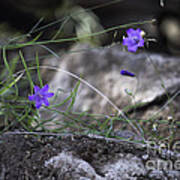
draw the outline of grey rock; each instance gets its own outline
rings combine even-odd
[[[106,98],[102,97],[89,86],[86,84],[81,83],[73,110],[76,111],[90,111],[94,113],[113,113],[114,108],[107,100],[108,97],[119,109],[122,109],[129,105],[140,104],[146,105],[162,97],[168,92],[169,94],[173,94],[179,90],[180,84],[180,75],[179,58],[169,57],[161,55],[144,52],[135,54],[123,51],[122,47],[118,45],[114,47],[96,49],[90,49],[90,46],[82,44],[78,44],[73,48],[71,49],[71,53],[67,54],[57,60],[53,58],[45,61],[45,65],[49,66],[52,62],[56,61],[59,69],[53,75],[48,72],[48,67],[45,72],[45,79],[52,79],[49,83],[51,90],[56,91],[59,89],[63,89],[66,93],[62,94],[58,97],[57,101],[60,102],[68,96],[75,86],[77,79],[71,76],[65,70],[79,77],[82,75],[84,80],[99,90]],[[120,70],[125,69],[136,74],[136,78],[129,77],[120,75]]]
[[[114,179],[118,180],[125,179],[136,180],[138,176],[144,176],[146,173],[146,169],[145,169],[143,164],[141,160],[138,158],[130,154],[125,155],[122,159],[118,159],[116,162],[112,163],[107,163],[102,169],[103,174],[105,174],[106,179],[110,180],[114,180]],[[131,164],[130,166],[128,165]]]
[[[98,180],[105,180],[105,179],[97,174],[94,169],[90,164],[85,161],[74,156],[69,152],[62,152],[56,156],[50,158],[49,160],[45,161],[45,167],[50,167],[54,168],[59,169],[59,173],[58,171],[59,176],[58,179],[59,179],[63,178],[64,180],[68,179],[79,180],[87,180],[91,179]]]
[[[117,161],[111,162],[106,162],[105,166],[99,167],[101,174],[103,174],[103,177],[99,175],[98,174],[95,170],[92,165],[81,159],[78,159],[76,156],[69,152],[62,152],[56,156],[50,158],[49,160],[45,161],[45,167],[53,168],[58,169],[59,176],[59,180],[62,175],[64,180],[68,179],[79,180],[87,180],[91,179],[98,180],[121,180],[125,179],[136,180],[138,176],[143,176],[146,174],[146,170],[141,160],[131,154],[127,154],[126,156],[116,160]],[[128,165],[131,164],[131,166]]]

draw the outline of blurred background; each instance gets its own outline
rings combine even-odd
[[[0,44],[8,43],[10,39],[21,34],[29,34],[28,38],[34,38],[41,32],[40,40],[54,39],[72,37],[100,31],[114,26],[147,20],[156,19],[156,21],[152,24],[147,24],[142,26],[146,33],[146,38],[156,38],[157,42],[149,41],[148,51],[149,50],[161,52],[172,53],[172,47],[178,49],[180,47],[178,30],[180,29],[179,20],[179,14],[180,4],[178,0],[135,0],[85,0],[87,1],[79,0],[34,0],[29,1],[23,0],[19,0],[15,1],[11,0],[1,0],[0,5]],[[94,38],[88,38],[85,40],[95,45],[107,45],[122,39],[123,30],[116,30]],[[64,43],[61,47],[69,47],[70,43]],[[160,2],[164,2],[163,6]]]

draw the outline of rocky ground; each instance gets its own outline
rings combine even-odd
[[[156,179],[172,179],[170,180],[179,179],[180,175],[179,168],[179,154],[168,151],[161,151],[158,147],[154,150],[145,145],[132,143],[123,141],[119,141],[116,139],[110,139],[98,136],[93,137],[68,135],[54,135],[40,134],[35,136],[26,134],[10,134],[6,133],[1,136],[0,149],[0,163],[1,167],[0,172],[0,179],[19,179],[56,180],[124,180],[128,179],[132,180],[149,179],[155,180]]]

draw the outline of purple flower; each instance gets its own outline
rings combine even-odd
[[[130,72],[126,70],[121,70],[120,73],[122,75],[133,77],[135,76],[135,74]]]
[[[30,101],[35,101],[36,105],[37,110],[38,109],[42,106],[43,102],[46,106],[49,106],[48,98],[52,97],[53,95],[54,97],[54,93],[50,92],[48,92],[49,87],[47,83],[41,90],[39,86],[34,86],[35,95],[34,93],[33,95],[28,97]]]
[[[126,32],[128,36],[129,37],[123,38],[123,45],[127,46],[128,47],[128,51],[132,52],[136,52],[137,48],[139,47],[143,47],[144,45],[144,39],[142,37],[142,33],[143,31],[139,29],[139,28],[135,30],[131,28],[126,31]]]

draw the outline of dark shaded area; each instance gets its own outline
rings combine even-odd
[[[146,36],[150,38],[156,37],[157,42],[150,42],[147,48],[147,50],[159,52],[164,52],[172,54],[169,46],[176,49],[180,49],[179,45],[177,45],[170,43],[165,34],[159,28],[164,20],[168,18],[173,16],[180,22],[179,8],[180,10],[180,2],[177,0],[168,1],[168,0],[165,1],[165,7],[161,7],[159,0],[155,1],[145,0],[131,0],[113,1],[106,0],[104,1],[100,0],[94,1],[89,0],[85,1],[79,0],[70,2],[81,6],[84,8],[90,8],[99,18],[101,23],[105,29],[122,24],[125,24],[133,22],[139,22],[145,20],[149,20],[153,18],[157,19],[157,23],[153,27],[157,26],[158,32],[155,34],[153,34],[151,29],[147,28]],[[46,11],[46,9],[52,11],[52,15],[56,7],[57,6],[61,7],[61,2],[63,5],[63,1],[59,1],[55,0],[46,2],[41,0],[37,1],[27,2],[22,0],[15,2],[10,0],[6,1],[4,0],[0,2],[0,22],[7,22],[13,27],[24,33],[29,32],[39,20],[41,18],[36,16],[37,11]],[[118,41],[122,39],[123,30],[122,30],[114,37],[115,30],[109,33],[109,38],[104,45],[110,44],[114,42]],[[57,28],[57,24],[52,26],[47,29],[46,27],[46,32],[40,40],[48,39],[48,31],[52,31],[52,30]],[[38,26],[40,27],[56,20],[57,20],[55,16],[50,19],[50,21],[46,19]],[[33,33],[32,36],[35,37],[38,33]]]
[[[15,7],[10,3],[7,1],[2,0],[0,3],[0,23],[4,22],[8,22],[11,26],[23,32],[28,32],[37,22],[37,20],[35,16],[31,13],[24,12],[20,10]]]

